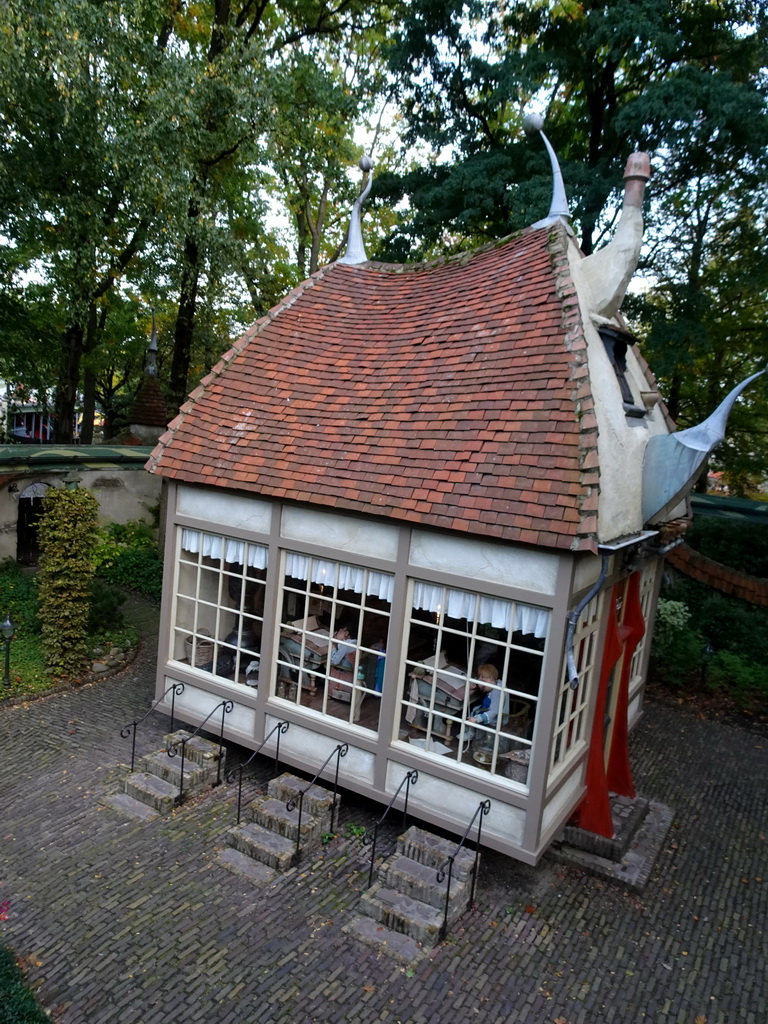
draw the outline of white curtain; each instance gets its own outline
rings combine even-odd
[[[365,570],[361,568],[341,563],[313,558],[288,551],[286,555],[286,575],[299,579],[308,579],[314,584],[334,586],[361,594],[364,590],[367,595],[374,596],[391,603],[394,586],[394,577],[388,574]]]
[[[194,554],[202,553],[203,556],[216,560],[223,560],[230,563],[246,564],[257,569],[266,569],[268,562],[268,549],[262,545],[250,544],[240,541],[191,529],[182,528],[182,548]]]
[[[415,582],[414,587],[413,608],[438,614],[441,610],[448,617],[468,620],[480,624],[487,624],[510,632],[517,631],[543,638],[547,637],[550,615],[548,610],[532,606],[421,582]]]

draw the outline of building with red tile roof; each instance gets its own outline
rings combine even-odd
[[[387,803],[409,769],[418,768],[420,783],[410,796],[413,814],[460,834],[484,798],[493,804],[483,826],[484,843],[533,864],[576,811],[583,827],[610,834],[609,791],[633,795],[626,734],[640,713],[661,558],[655,519],[681,515],[678,483],[653,490],[644,478],[644,450],[671,430],[654,382],[620,316],[619,307],[639,253],[647,156],[629,160],[623,218],[609,247],[584,258],[559,212],[527,231],[473,252],[425,264],[387,265],[366,260],[361,238],[351,237],[348,256],[318,271],[251,327],[199,385],[160,439],[147,468],[168,482],[167,570],[157,696],[183,681],[175,713],[198,724],[224,699],[235,702],[225,726],[228,737],[254,749],[282,721],[291,723],[281,742],[281,759],[314,773],[341,742],[350,746],[340,768],[342,785]],[[657,466],[668,456],[656,445]]]

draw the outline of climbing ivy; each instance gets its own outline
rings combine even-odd
[[[98,502],[89,491],[82,489],[67,490],[50,488],[44,500],[44,512],[39,524],[39,538],[41,550],[40,599],[43,645],[48,673],[57,678],[74,679],[84,670],[88,656],[87,631],[92,579],[94,572],[94,553],[98,524]]]

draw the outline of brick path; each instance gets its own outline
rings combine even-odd
[[[154,668],[156,611],[134,602],[149,632],[142,654],[122,675],[73,692],[0,711],[0,900],[11,899],[10,916],[0,935],[23,958],[44,1005],[61,1024],[188,1024],[232,1024],[382,1021],[406,1024],[525,1024],[652,1021],[685,1024],[764,1024],[768,1005],[766,922],[768,907],[766,783],[768,776],[768,738],[652,704],[631,743],[639,791],[676,807],[674,832],[641,898],[548,861],[534,870],[489,853],[484,858],[477,907],[449,939],[409,969],[346,936],[342,927],[353,918],[366,875],[365,856],[357,840],[336,839],[291,874],[266,887],[255,886],[217,863],[223,831],[233,820],[233,789],[224,787],[165,818],[143,823],[124,818],[103,802],[130,751],[118,728],[149,704]],[[369,824],[377,808],[347,795],[341,821]],[[143,751],[158,747],[167,719],[154,715],[138,744]]]

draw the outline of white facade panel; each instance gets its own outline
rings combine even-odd
[[[409,798],[409,813],[417,817],[420,808],[427,815],[432,815],[436,812],[455,823],[457,830],[460,834],[474,815],[482,798],[477,792],[460,784],[435,777],[420,768],[417,783],[411,786]],[[515,845],[522,845],[526,811],[491,798],[491,808],[488,814],[483,816],[482,827],[483,836],[492,835]],[[387,793],[394,793],[409,768],[390,759],[387,765]],[[474,825],[471,838],[476,835]]]
[[[186,712],[197,718],[203,719],[215,709],[223,700],[227,699],[184,682],[184,691],[175,698],[176,714],[183,717]],[[225,734],[232,732],[245,736],[253,736],[255,728],[255,710],[235,703],[232,711],[224,716]],[[220,711],[206,723],[206,731],[217,735],[221,726],[221,713]],[[178,681],[166,675],[165,682],[166,689]]]
[[[317,770],[334,751],[338,745],[338,741],[292,722],[286,732],[281,736],[280,749],[281,755],[302,765],[305,771]],[[346,778],[369,785],[373,783],[375,757],[373,753],[361,749],[350,744],[346,755],[340,759],[339,784],[343,784]],[[335,759],[331,758],[323,778],[332,780],[335,770]],[[268,717],[268,730],[272,728],[280,719]]]
[[[551,829],[563,824],[569,815],[573,812],[583,791],[582,770],[570,776],[547,803],[544,809],[542,819],[542,834],[547,835]]]
[[[528,590],[548,596],[554,595],[559,561],[558,555],[507,545],[481,541],[457,535],[448,536],[415,529],[412,538],[409,561],[412,566],[450,573],[460,577]]]
[[[284,507],[282,513],[281,534],[284,539],[320,544],[332,551],[368,556],[394,561],[397,555],[399,527],[365,520],[357,517],[302,508]]]
[[[212,525],[216,524],[225,527],[233,527],[264,535],[270,532],[272,517],[272,507],[271,503],[222,491],[206,490],[182,486],[178,490],[177,513],[195,518]]]

